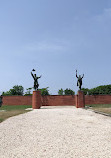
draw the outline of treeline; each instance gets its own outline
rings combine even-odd
[[[111,94],[111,85],[103,85],[90,89],[86,88],[82,88],[82,92],[83,91],[85,95],[102,95]]]
[[[70,89],[66,88],[64,91],[62,88],[59,90],[58,91],[58,95],[74,95],[76,93],[74,91],[69,88]]]
[[[2,93],[3,96],[7,96],[20,95],[22,96],[25,95],[23,96],[32,95],[32,89],[34,88],[27,88],[25,93],[24,94],[24,90],[23,86],[19,85],[14,85],[16,86],[12,86],[14,87],[8,91]],[[66,88],[64,91],[62,88],[58,91],[58,95],[73,95],[76,93],[74,91],[69,88],[70,89]],[[49,92],[48,88],[50,87],[45,87],[47,88],[38,89],[41,91],[41,95],[50,95]]]
[[[80,89],[83,91],[85,95],[104,95],[111,94],[111,85],[102,85],[91,89],[85,88]],[[58,91],[58,95],[73,95],[76,93],[72,90],[67,88],[68,89],[64,90],[62,88]]]
[[[24,96],[28,95],[32,95],[32,89],[34,88],[27,88],[25,94],[24,94],[24,90],[23,86],[19,85],[14,85],[16,86],[12,86],[14,87],[8,91],[2,93],[3,96],[8,96],[19,95],[23,96],[24,95]],[[48,87],[46,88],[38,89],[41,91],[41,95],[49,95],[49,92]]]
[[[102,95],[111,94],[111,85],[101,85],[103,86],[99,86],[91,89],[86,88],[82,88],[82,92],[83,91],[85,95]],[[24,94],[24,90],[23,86],[19,85],[14,85],[16,86],[12,86],[14,87],[8,91],[2,93],[3,96],[7,96],[18,95],[23,95],[21,96],[25,95],[24,96],[28,95],[32,95],[32,89],[34,88],[27,88],[25,93]],[[59,90],[58,91],[58,95],[75,95],[75,92],[69,88],[70,89],[66,88],[64,91],[62,88]],[[45,87],[47,88],[38,89],[41,91],[41,95],[50,95],[49,92],[48,88],[50,87]]]

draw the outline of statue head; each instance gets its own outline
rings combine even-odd
[[[36,74],[34,74],[34,77],[36,77]]]
[[[80,74],[78,78],[79,78],[80,80],[81,76]]]

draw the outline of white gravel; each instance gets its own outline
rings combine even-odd
[[[53,108],[49,109],[45,109],[47,108],[42,109],[34,110],[30,112],[17,116],[8,119],[0,124],[0,158],[111,158],[111,118],[106,116],[100,115],[93,112],[82,109],[77,109],[74,107],[59,107]]]

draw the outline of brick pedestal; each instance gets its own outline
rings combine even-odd
[[[41,96],[41,92],[39,91],[33,91],[32,102],[32,108],[35,109],[39,109],[42,105]]]
[[[84,108],[85,106],[85,99],[83,91],[78,91],[78,94],[76,96],[76,108]]]

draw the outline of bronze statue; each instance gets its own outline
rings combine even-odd
[[[79,86],[79,90],[81,90],[82,82],[82,78],[84,77],[84,73],[82,77],[81,76],[80,74],[78,78],[77,73],[77,69],[76,72],[76,76],[78,80],[77,81],[77,86]]]
[[[37,90],[38,90],[39,84],[38,83],[38,79],[42,77],[41,76],[39,77],[36,76],[36,74],[33,74],[31,71],[31,74],[34,80],[34,89]],[[35,69],[31,70],[34,71],[35,71]]]

